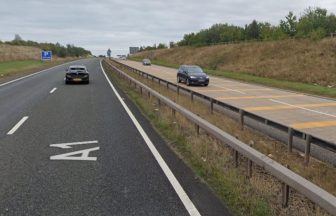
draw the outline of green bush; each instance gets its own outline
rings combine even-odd
[[[326,35],[326,31],[322,28],[317,28],[319,29],[314,30],[309,33],[309,38],[315,41],[323,39]]]

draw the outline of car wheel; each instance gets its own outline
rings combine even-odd
[[[178,75],[177,78],[177,83],[181,83],[180,77]]]
[[[69,83],[69,81],[65,81],[65,84],[68,85]]]
[[[204,84],[204,86],[208,86],[208,84]]]
[[[190,86],[190,83],[188,77],[186,80],[186,85],[189,86]]]

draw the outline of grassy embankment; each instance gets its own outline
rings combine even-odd
[[[201,47],[180,47],[172,49],[166,49],[142,52],[133,56],[132,59],[138,61],[144,58],[151,58],[154,64],[176,68],[181,64],[196,64],[202,66],[209,74],[238,80],[247,82],[251,82],[268,86],[324,96],[336,98],[336,39],[325,39],[320,41],[302,40],[290,40],[266,42],[259,42]]]
[[[320,209],[315,207],[311,202],[303,197],[299,194],[292,192],[290,206],[284,209],[279,205],[281,197],[280,182],[258,167],[254,167],[253,175],[252,179],[246,178],[246,159],[240,158],[240,166],[236,169],[232,162],[232,153],[231,149],[226,147],[202,133],[200,136],[196,136],[193,125],[191,124],[181,116],[177,115],[176,119],[171,118],[171,112],[166,107],[158,105],[156,100],[152,98],[150,101],[140,96],[138,91],[129,88],[127,84],[119,78],[111,73],[113,79],[117,80],[118,84],[140,108],[143,112],[151,121],[155,127],[163,136],[167,138],[171,148],[206,182],[229,206],[237,215],[311,215],[309,214],[321,215],[325,214]],[[258,133],[248,128],[243,131],[241,131],[238,123],[220,113],[210,114],[209,109],[203,104],[196,101],[190,103],[190,99],[181,95],[177,97],[175,92],[167,91],[165,87],[157,84],[145,79],[142,79],[133,74],[142,82],[150,86],[157,91],[171,99],[219,127],[223,130],[237,137],[245,143],[253,143],[253,147],[283,164],[289,164],[291,169],[334,194],[336,193],[336,189],[332,183],[336,175],[335,169],[326,164],[313,160],[309,167],[305,167],[302,163],[303,159],[298,153],[288,154],[283,154],[287,148],[280,143]]]
[[[72,60],[74,58],[55,58],[51,61],[44,62],[40,61],[40,54],[41,50],[39,48],[22,46],[14,46],[2,44],[0,46],[0,79],[7,78],[11,76],[28,74],[37,71],[44,69]]]
[[[49,62],[43,62],[39,60],[28,60],[14,61],[0,62],[0,80],[3,78],[8,78],[11,76],[28,74],[54,66],[71,60],[73,59],[59,59]]]

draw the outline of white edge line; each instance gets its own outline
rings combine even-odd
[[[23,117],[8,133],[7,134],[7,135],[11,135],[15,133],[19,128],[28,118],[28,116]]]
[[[50,94],[54,93],[57,89],[58,88],[53,88],[50,92]]]
[[[45,69],[41,71],[36,72],[32,74],[27,75],[16,79],[12,80],[11,81],[0,84],[0,87],[16,82],[20,80],[34,76],[47,71],[51,69],[53,69],[57,67],[59,67],[69,63],[75,62],[81,60],[80,58],[79,60],[75,60],[75,61],[68,62],[58,65],[54,66],[50,68]]]
[[[163,171],[166,176],[173,187],[175,191],[184,205],[190,216],[199,216],[201,215],[188,196],[174,175],[160,154],[157,150],[152,142],[142,127],[121,97],[111,82],[106,74],[104,69],[103,69],[101,61],[100,60],[100,65],[106,79],[115,94],[122,105],[134,124],[146,143],[151,152]]]
[[[288,103],[273,99],[270,99],[270,101],[277,103],[278,103],[289,106],[304,110],[316,113],[323,115],[324,115],[336,118],[336,115],[334,115],[322,112],[319,111],[306,108],[294,105]]]

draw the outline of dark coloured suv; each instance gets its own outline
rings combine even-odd
[[[201,85],[208,86],[209,82],[209,76],[205,73],[203,71],[199,66],[193,65],[181,65],[178,71],[177,77],[177,81],[178,83],[183,82],[185,82],[188,86],[193,84],[197,85]]]
[[[65,84],[74,83],[82,83],[89,84],[89,74],[85,66],[79,65],[73,65],[66,69],[65,82]]]

